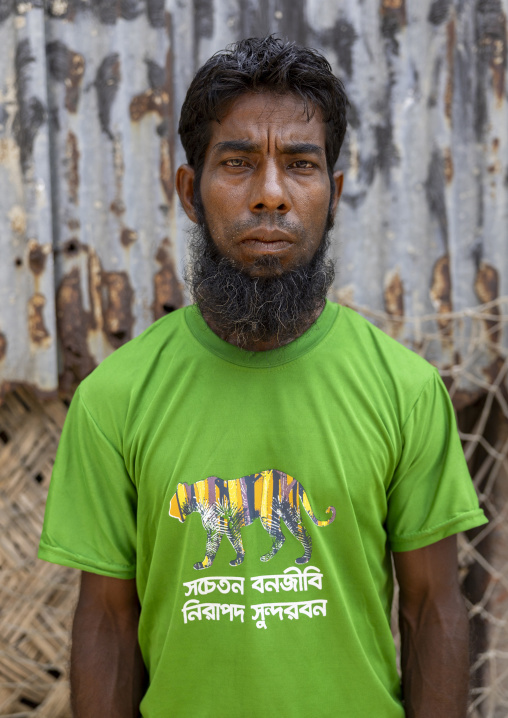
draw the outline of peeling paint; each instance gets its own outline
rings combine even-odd
[[[10,168],[14,168],[20,163],[20,150],[18,145],[12,137],[4,137],[0,139],[0,165],[5,165]]]
[[[173,126],[172,93],[172,59],[171,50],[168,50],[166,57],[166,65],[164,69],[152,60],[146,58],[147,72],[147,79],[150,86],[146,91],[134,97],[131,101],[129,109],[130,117],[133,122],[140,122],[148,113],[156,113],[162,121],[157,128],[157,132],[160,137],[160,161],[159,170],[161,185],[168,203],[172,202],[174,189],[173,148],[174,131]]]
[[[0,104],[0,131],[2,131],[5,129],[5,125],[7,121],[9,116],[8,112],[6,108],[3,104]]]
[[[85,59],[80,53],[72,51],[63,43],[59,41],[55,41],[47,44],[46,49],[49,73],[59,82],[64,83],[66,89],[65,104],[66,109],[72,113],[76,113],[78,106],[82,81],[85,70]]]
[[[336,23],[335,30],[335,45],[339,61],[348,77],[351,78],[353,71],[353,48],[358,36],[352,24],[345,19],[341,19]]]
[[[109,0],[94,0],[90,3],[84,3],[79,0],[53,0],[53,14],[55,14],[60,18],[73,19],[78,11],[84,11],[90,8],[99,22],[104,25],[109,26],[115,25],[118,19],[132,21],[142,14],[144,9],[142,0],[116,0],[114,3]],[[61,6],[56,13],[54,5],[58,3]]]
[[[145,63],[147,67],[147,75],[149,84],[152,90],[158,90],[164,87],[166,82],[165,75],[165,68],[161,66],[157,63],[149,58],[145,58]]]
[[[277,8],[273,13],[274,22],[273,27],[274,30],[285,34],[299,44],[309,44],[308,40],[306,23],[302,21],[306,13],[306,0],[279,0],[271,6]]]
[[[99,24],[107,26],[114,26],[119,19],[130,22],[134,21],[146,12],[149,23],[154,28],[164,27],[164,12],[165,4],[164,0],[114,0],[94,0],[84,2],[83,0],[48,0],[48,15],[55,20],[64,20],[71,22],[75,20],[78,13],[92,11]]]
[[[78,145],[78,138],[70,129],[67,134],[66,145],[66,154],[65,158],[66,170],[66,176],[69,192],[69,199],[73,204],[77,205],[79,201],[79,188],[80,182],[79,167],[80,153]]]
[[[31,342],[37,346],[47,348],[51,343],[51,338],[44,321],[43,312],[46,303],[46,299],[44,295],[37,292],[29,299],[28,306],[28,329]]]
[[[113,140],[113,163],[115,175],[115,197],[110,206],[110,211],[114,214],[119,217],[125,212],[125,205],[123,199],[123,186],[125,167],[124,163],[122,143],[120,135],[116,135]]]
[[[165,0],[147,0],[147,12],[148,18],[150,25],[154,28],[161,28],[165,27]]]
[[[170,144],[168,140],[164,138],[161,138],[160,165],[160,181],[165,195],[168,202],[171,202],[174,190],[174,175],[172,163],[172,156]]]
[[[59,334],[61,338],[64,369],[61,380],[64,392],[68,393],[76,383],[85,377],[94,367],[94,359],[89,351],[87,339],[91,332],[102,331],[110,346],[115,349],[131,339],[134,321],[133,306],[134,294],[127,271],[103,271],[97,252],[73,239],[66,242],[66,250],[74,256],[81,252],[88,256],[88,286],[90,311],[85,311],[82,293],[80,272],[76,266],[64,277],[57,294],[57,314]]]
[[[437,260],[433,268],[432,283],[430,290],[430,298],[437,314],[447,314],[452,312],[450,262],[448,253]],[[452,334],[453,324],[449,318],[439,318],[437,321],[438,326],[443,335],[448,336]]]
[[[403,326],[403,322],[401,320],[404,316],[404,288],[399,269],[398,268],[387,273],[385,278],[384,295],[384,307],[386,312],[393,321],[389,322],[389,333],[394,337],[398,336]]]
[[[22,172],[26,173],[31,163],[35,138],[40,128],[44,124],[46,117],[46,111],[42,102],[35,96],[28,97],[28,91],[29,79],[28,68],[31,63],[35,62],[35,58],[31,53],[29,38],[25,38],[18,43],[16,50],[15,62],[16,78],[16,93],[18,108],[13,124],[13,134],[19,147]]]
[[[322,31],[319,36],[321,44],[336,51],[340,66],[349,79],[353,73],[353,48],[355,43],[359,38],[352,24],[346,18],[341,17],[332,28]]]
[[[480,302],[484,304],[487,304],[497,299],[499,295],[499,273],[497,269],[487,262],[481,261],[478,268],[475,280],[474,287],[475,292]],[[489,341],[495,344],[499,342],[501,330],[499,320],[490,318],[485,320]],[[496,317],[500,315],[500,310],[498,306],[494,306],[486,308],[486,313],[492,317]]]
[[[354,45],[358,39],[358,35],[355,30],[352,24],[345,19],[337,21],[335,28],[335,45],[339,61],[349,79],[352,77],[354,68],[353,57],[353,49]]]
[[[430,23],[436,26],[441,24],[446,21],[450,7],[452,6],[452,0],[434,0],[429,10],[428,18],[427,18]]]
[[[398,13],[404,13],[404,22],[406,21],[405,10],[405,0],[381,0],[382,10],[385,13],[394,11]]]
[[[163,121],[162,126],[164,130],[162,133],[159,125],[158,132],[161,138],[160,143],[160,179],[168,204],[172,204],[174,189],[174,163],[173,159],[174,143],[173,110],[172,94],[173,70],[172,39],[170,46],[166,54],[165,75],[165,89],[168,96],[168,103],[167,114]],[[168,14],[168,34],[172,37],[172,26],[170,17]]]
[[[476,277],[474,286],[478,299],[483,303],[488,303],[498,298],[499,294],[499,274],[496,268],[486,262],[481,261]]]
[[[437,104],[437,88],[438,88],[443,61],[441,56],[437,56],[435,60],[433,66],[432,77],[432,81],[430,91],[428,98],[428,107],[431,108],[435,107]]]
[[[453,180],[454,172],[454,166],[452,153],[450,148],[445,148],[443,151],[443,170],[447,185]]]
[[[365,201],[367,197],[367,191],[362,191],[355,195],[351,195],[346,193],[341,196],[341,202],[343,202],[354,209],[354,210],[361,206],[364,201]]]
[[[7,349],[8,345],[7,339],[4,333],[0,332],[0,361],[2,361],[5,357],[7,353]]]
[[[483,0],[483,2],[478,2],[479,26],[478,50],[480,55],[488,62],[491,70],[493,87],[498,100],[502,100],[505,94],[505,77],[507,62],[507,21],[500,0]]]
[[[130,114],[132,121],[137,122],[141,120],[147,113],[154,112],[165,118],[167,114],[169,103],[169,97],[163,88],[150,88],[143,93],[134,97],[130,104]]]
[[[194,29],[195,41],[199,42],[200,37],[210,38],[213,37],[214,27],[214,9],[212,0],[193,0],[193,6],[195,21]]]
[[[358,108],[353,101],[349,97],[349,105],[347,109],[347,117],[348,125],[354,129],[359,129],[361,125],[361,117]]]
[[[28,264],[31,271],[35,276],[41,275],[44,271],[48,255],[50,253],[51,249],[49,245],[42,246],[32,239],[28,244],[29,249]]]
[[[98,68],[94,84],[96,89],[99,112],[99,119],[102,131],[113,141],[113,134],[110,127],[112,106],[117,94],[121,78],[119,53],[111,53],[105,57]]]
[[[132,304],[134,295],[127,272],[102,272],[104,332],[113,348],[117,348],[132,338],[132,329],[134,322],[132,311]]]
[[[84,309],[79,269],[75,268],[65,275],[58,289],[56,297],[56,310],[58,334],[61,347],[62,369],[60,377],[60,388],[64,395],[68,395],[72,393],[79,382],[95,368],[96,363],[88,348],[87,341],[87,334],[89,323],[87,314]]]
[[[394,55],[398,55],[399,47],[397,35],[403,27],[407,24],[406,9],[406,5],[405,0],[381,0],[380,10],[381,16],[381,33],[389,42],[390,48]]]
[[[103,311],[102,282],[103,272],[99,257],[94,249],[87,247],[88,255],[88,286],[90,306],[91,308],[88,316],[90,329],[93,330],[102,331],[104,323],[103,318]]]
[[[154,275],[154,301],[152,307],[154,321],[176,309],[184,305],[184,300],[181,286],[178,281],[173,262],[170,242],[168,238],[164,238],[161,243],[157,251],[155,258],[157,262],[161,265],[161,269]]]
[[[110,207],[110,211],[114,214],[119,217],[126,212],[126,208],[124,203],[121,198],[117,198],[111,202]]]
[[[374,179],[374,167],[379,168],[388,181],[391,168],[398,165],[400,161],[400,154],[393,140],[393,126],[389,115],[384,124],[380,124],[374,127],[374,135],[376,148],[377,152],[371,163],[368,159],[362,166],[362,171],[369,185]]]
[[[122,230],[120,238],[121,244],[126,248],[130,247],[133,243],[137,241],[138,237],[138,233],[134,230],[124,227]]]
[[[65,19],[69,21],[74,20],[78,4],[76,0],[48,0],[47,11],[49,16],[56,19]]]
[[[476,16],[476,33],[475,40],[477,64],[477,75],[475,105],[475,128],[477,139],[481,139],[488,122],[488,104],[487,97],[488,75],[490,73],[491,83],[499,106],[505,97],[505,84],[507,61],[507,20],[500,0],[480,0],[475,4]]]
[[[432,154],[429,165],[427,178],[425,183],[426,197],[430,212],[437,220],[441,231],[443,243],[447,246],[448,242],[448,222],[445,197],[445,162],[439,150],[435,149]]]
[[[448,71],[447,80],[445,88],[444,107],[445,111],[445,115],[450,122],[452,119],[453,99],[454,89],[454,60],[456,40],[456,30],[454,17],[452,18],[447,25],[447,59]]]
[[[20,235],[24,235],[26,231],[26,220],[27,222],[26,214],[22,207],[18,205],[14,205],[7,214],[10,222],[12,231]]]
[[[0,0],[0,23],[3,23],[11,14],[14,10],[14,0]]]
[[[114,25],[119,17],[130,22],[143,13],[143,4],[136,0],[121,0],[118,2],[111,2],[107,2],[101,1],[94,3],[96,12],[101,22],[106,25]]]

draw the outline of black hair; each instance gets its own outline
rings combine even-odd
[[[301,98],[308,120],[319,107],[326,126],[326,158],[329,175],[333,171],[346,132],[348,99],[343,84],[333,73],[329,62],[317,51],[271,35],[264,38],[243,39],[212,56],[197,72],[188,90],[180,115],[179,132],[189,165],[194,168],[198,185],[211,133],[210,123],[214,120],[219,122],[232,102],[243,93],[267,91],[282,94],[290,93]]]

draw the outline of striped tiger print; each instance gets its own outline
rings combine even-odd
[[[272,540],[272,549],[261,557],[261,561],[268,561],[279,551],[285,540],[280,524],[282,520],[289,530],[301,543],[304,549],[304,555],[296,559],[296,564],[305,564],[311,559],[312,541],[302,522],[300,508],[301,504],[316,526],[323,527],[332,523],[336,514],[335,508],[329,506],[326,512],[332,516],[327,520],[321,521],[316,518],[302,484],[282,471],[266,470],[237,479],[225,480],[212,476],[192,484],[180,483],[170,502],[169,515],[183,522],[190,513],[197,512],[201,515],[202,523],[207,533],[206,554],[204,560],[193,565],[195,569],[209,568],[214,560],[223,536],[227,536],[236,553],[236,558],[230,561],[230,565],[237,566],[243,562],[245,555],[241,534],[241,527],[251,525],[258,517]]]

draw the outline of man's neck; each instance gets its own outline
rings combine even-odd
[[[288,337],[281,341],[277,335],[266,339],[259,339],[249,336],[243,336],[241,341],[237,333],[227,334],[216,324],[211,316],[204,311],[203,318],[211,330],[222,339],[231,344],[241,348],[247,351],[266,351],[279,348],[292,342],[298,338],[308,330],[321,314],[325,305],[324,303],[310,314],[310,315],[303,317],[300,325],[297,331],[292,336]]]

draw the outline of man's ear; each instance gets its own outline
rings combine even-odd
[[[337,171],[333,173],[333,178],[334,192],[332,201],[331,206],[331,211],[334,216],[337,209],[338,203],[342,193],[344,176],[341,171]]]
[[[182,206],[189,219],[195,223],[198,221],[194,205],[194,187],[195,171],[190,165],[184,164],[179,167],[176,173],[176,189]]]

